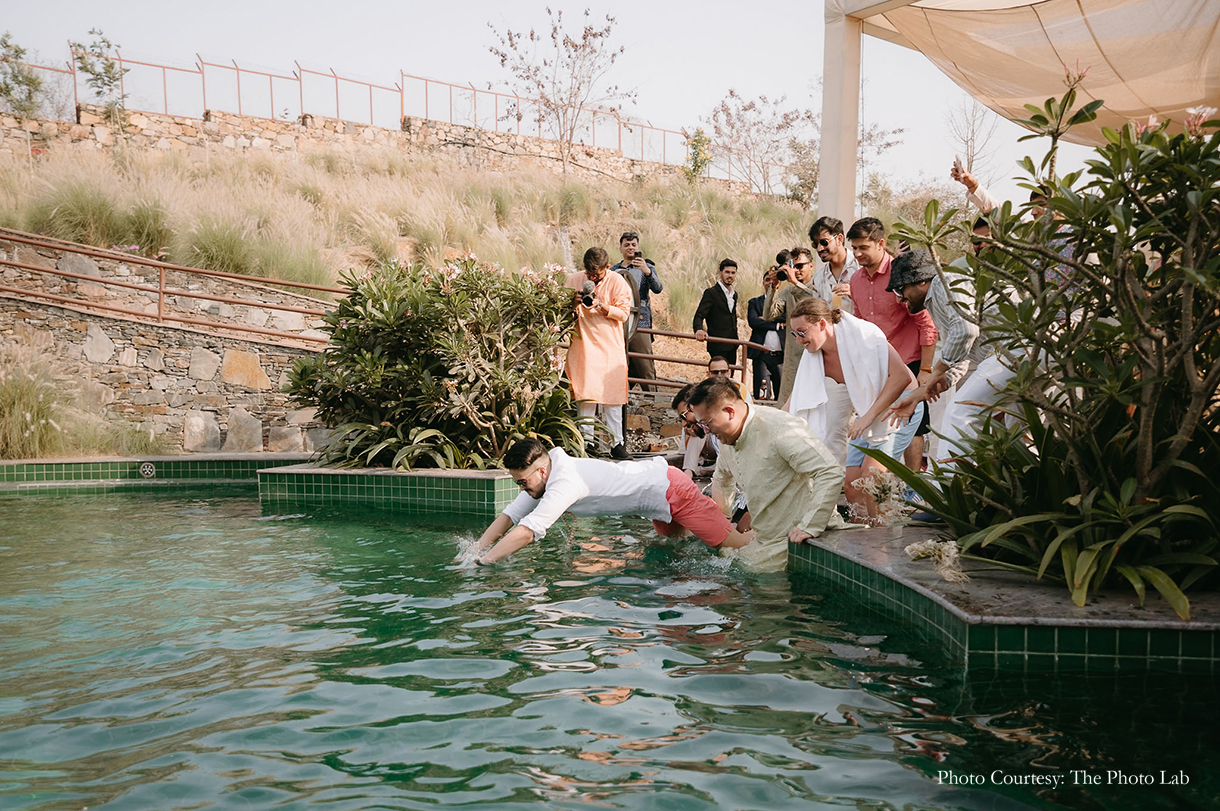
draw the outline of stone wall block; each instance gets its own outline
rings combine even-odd
[[[84,298],[92,300],[101,300],[109,297],[105,286],[88,282],[80,282],[77,287],[77,291],[78,295]]]
[[[229,414],[228,431],[221,452],[259,452],[263,451],[262,430],[262,421],[253,416],[242,407],[232,408]]]
[[[109,360],[115,350],[115,344],[101,327],[95,323],[91,322],[87,326],[86,338],[82,349],[86,358],[92,363],[103,363]]]
[[[304,450],[304,437],[301,429],[294,426],[275,426],[270,428],[268,450],[272,452],[298,452]]]
[[[259,358],[257,354],[240,350],[226,349],[220,372],[222,384],[243,387],[249,389],[264,390],[271,388],[271,382],[259,363]]]
[[[327,427],[318,427],[314,428],[309,428],[304,431],[304,451],[312,453],[317,452],[329,445],[333,437],[332,429]]]
[[[209,412],[193,410],[186,413],[183,423],[183,445],[185,450],[189,452],[216,452],[221,449],[219,425],[215,414]]]
[[[101,272],[96,262],[91,258],[82,254],[70,253],[63,253],[57,264],[59,270],[88,276],[101,279]]]
[[[164,354],[158,346],[150,349],[143,365],[150,370],[155,371],[165,371]]]
[[[315,422],[317,418],[316,413],[317,409],[312,407],[289,411],[286,416],[286,422],[290,425],[297,426]]]
[[[14,261],[24,264],[51,269],[56,269],[56,264],[54,260],[47,257],[43,256],[32,248],[24,246],[18,246],[15,251]]]
[[[27,347],[36,350],[50,350],[54,344],[54,336],[50,330],[37,328],[23,321],[19,321],[15,326],[14,333]]]
[[[131,367],[137,365],[138,354],[135,347],[130,346],[124,348],[119,354],[118,361],[120,365]]]
[[[271,328],[278,330],[291,332],[304,330],[306,327],[306,322],[303,314],[289,311],[272,311],[271,316]]]
[[[221,358],[214,353],[199,347],[194,347],[191,351],[188,377],[197,380],[212,380],[220,366]]]

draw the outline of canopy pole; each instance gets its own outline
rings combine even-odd
[[[827,3],[825,31],[822,124],[818,200],[818,214],[837,217],[849,225],[855,220],[861,66],[862,20],[846,15],[832,3]]]

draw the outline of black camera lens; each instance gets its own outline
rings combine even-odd
[[[777,281],[787,281],[789,278],[788,272],[782,269],[777,271],[775,277]]]
[[[589,295],[584,295],[581,300],[583,305],[586,307],[591,308],[594,306],[594,300],[593,296]]]

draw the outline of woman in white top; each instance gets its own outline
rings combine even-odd
[[[875,500],[852,484],[857,480],[885,467],[862,452],[864,448],[878,449],[896,459],[901,459],[917,428],[922,415],[918,408],[912,418],[900,425],[901,418],[888,423],[885,416],[891,405],[906,392],[917,387],[917,382],[878,326],[831,307],[822,299],[812,298],[801,301],[790,315],[789,328],[804,349],[786,410],[807,420],[816,435],[826,439],[835,433],[835,422],[850,419],[850,414],[835,414],[827,395],[825,377],[845,385],[856,415],[847,428],[849,443],[846,458],[845,492],[855,520],[876,521],[878,509]]]

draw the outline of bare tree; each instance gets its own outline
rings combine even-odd
[[[731,88],[727,96],[715,107],[706,121],[712,128],[714,139],[712,150],[713,164],[733,177],[741,177],[757,191],[766,194],[777,194],[792,161],[794,143],[804,146],[800,151],[807,154],[809,141],[816,141],[817,117],[811,110],[788,108],[785,96],[774,99],[761,95],[756,99],[747,99]]]
[[[963,97],[954,105],[950,107],[945,116],[945,123],[956,151],[966,169],[987,185],[995,179],[989,174],[991,160],[996,149],[992,143],[999,121],[999,117],[972,97]]]
[[[635,93],[606,83],[607,75],[625,49],[608,47],[616,18],[606,15],[604,27],[595,26],[587,7],[583,13],[583,29],[574,35],[565,30],[562,10],[553,11],[549,6],[546,10],[550,24],[549,38],[532,29],[527,32],[501,31],[488,24],[499,40],[499,46],[488,46],[490,50],[510,72],[515,92],[535,102],[534,121],[547,129],[559,144],[564,173],[573,157],[573,147],[584,128],[596,124],[591,119],[591,111],[616,116],[620,109],[618,102],[634,100]],[[510,105],[509,115],[519,121],[525,117],[524,101]]]

